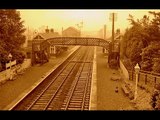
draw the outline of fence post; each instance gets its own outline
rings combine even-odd
[[[156,76],[154,80],[155,82],[156,85]]]
[[[145,75],[145,84],[147,84],[147,75]]]
[[[131,74],[132,76],[132,82],[133,80],[133,76],[134,72],[133,69]]]

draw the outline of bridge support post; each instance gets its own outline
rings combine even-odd
[[[56,46],[54,46],[54,51],[53,52],[55,58],[56,56]]]
[[[34,49],[35,45],[34,47],[34,41],[32,41],[32,45],[31,56],[31,65],[33,66],[35,63],[35,53]]]

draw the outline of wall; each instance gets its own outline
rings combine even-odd
[[[120,66],[121,72],[124,78],[124,80],[129,80],[129,74],[127,70],[123,64],[121,60],[120,61]]]
[[[9,80],[10,76],[11,73],[13,77],[18,74],[20,74],[26,69],[31,66],[31,59],[25,59],[23,63],[15,66],[11,67],[11,72],[10,69],[8,69],[4,71],[0,72],[0,83],[2,82],[6,82],[4,81]]]

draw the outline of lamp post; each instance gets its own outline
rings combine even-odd
[[[10,67],[10,71],[9,72],[10,76],[10,80],[12,80],[11,67],[12,54],[10,52],[8,56]]]
[[[136,80],[135,87],[135,91],[134,100],[138,99],[137,98],[137,90],[138,80],[138,76],[140,69],[139,64],[138,66],[138,62],[135,67],[134,67],[136,75]]]

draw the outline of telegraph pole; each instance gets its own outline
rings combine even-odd
[[[111,41],[112,45],[113,45],[114,39],[114,26],[115,28],[114,23],[117,19],[117,13],[114,13],[114,12],[110,14],[110,18],[109,18],[111,22],[112,20],[112,43]],[[112,47],[113,50],[113,46]]]
[[[63,36],[63,26],[62,28],[62,38]]]
[[[114,41],[114,23],[115,17],[115,13],[112,13],[112,44]]]
[[[104,25],[104,30],[103,31],[104,35],[103,33],[104,37],[103,35],[104,40],[106,40],[106,25]],[[103,53],[106,53],[106,49],[104,48],[102,48]]]
[[[110,13],[109,19],[112,23],[112,35],[111,44],[109,46],[109,51],[108,62],[110,65],[110,61],[112,57],[111,58],[113,50],[114,36],[114,23],[117,18],[117,14],[113,12],[114,13]]]
[[[104,39],[106,39],[106,25],[104,25]]]

